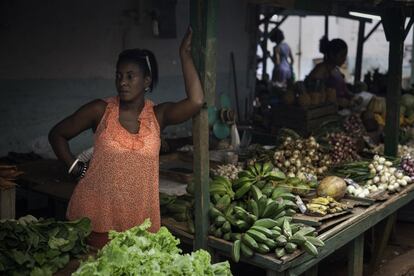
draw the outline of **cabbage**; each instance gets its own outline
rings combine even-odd
[[[177,247],[180,242],[165,227],[161,227],[157,233],[151,233],[146,230],[152,225],[148,219],[140,225],[123,232],[110,231],[109,236],[112,240],[98,253],[96,258],[91,258],[82,264],[72,276],[109,275],[113,276],[122,275],[175,275],[189,275],[227,276],[231,274],[230,267],[228,262],[219,263],[212,265],[210,255],[207,251],[199,250],[190,254],[180,254],[181,250]]]

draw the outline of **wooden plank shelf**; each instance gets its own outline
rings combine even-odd
[[[375,203],[369,206],[365,205],[355,207],[352,213],[341,217],[341,220],[333,222],[328,220],[320,224],[318,229],[319,237],[325,241],[325,247],[320,248],[318,257],[314,257],[302,251],[298,250],[282,259],[278,259],[272,254],[265,255],[256,253],[252,258],[241,258],[242,261],[267,270],[267,275],[299,275],[304,272],[316,269],[319,262],[334,252],[339,248],[349,243],[352,243],[349,252],[351,263],[351,270],[359,275],[362,269],[363,233],[414,199],[414,184],[408,186],[398,193],[391,195],[387,201]],[[162,218],[162,224],[167,227],[170,231],[184,242],[189,244],[193,244],[194,235],[189,234],[185,223],[179,223],[169,218]],[[208,236],[208,244],[216,253],[230,259],[232,243],[212,236]]]

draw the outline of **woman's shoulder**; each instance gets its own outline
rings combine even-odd
[[[87,103],[83,106],[80,108],[83,110],[92,118],[96,119],[97,118],[101,118],[105,112],[106,108],[108,104],[109,103],[104,100],[100,99],[96,99]]]
[[[95,99],[86,104],[90,107],[90,108],[95,110],[96,111],[104,111],[106,108],[109,102],[104,99]]]
[[[326,77],[326,66],[323,62],[318,64],[317,64],[310,73],[309,76],[312,79],[322,79]]]

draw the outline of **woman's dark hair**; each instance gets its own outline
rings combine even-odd
[[[326,37],[323,37],[320,41],[320,52],[327,56],[331,57],[339,53],[344,50],[347,50],[347,45],[345,41],[339,38],[335,39],[329,41]]]
[[[279,43],[285,39],[283,32],[280,29],[276,28],[272,30],[269,35],[270,40],[278,44]]]
[[[157,85],[158,81],[158,67],[156,59],[154,54],[149,50],[145,49],[141,49],[135,48],[137,49],[128,49],[123,51],[119,54],[117,63],[116,65],[117,67],[122,63],[130,62],[136,64],[143,72],[145,77],[149,76],[152,80],[150,86],[151,92],[156,85]]]

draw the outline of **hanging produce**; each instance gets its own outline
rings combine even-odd
[[[319,176],[325,173],[331,165],[331,160],[328,154],[325,154],[320,146],[312,136],[307,139],[293,139],[290,137],[286,137],[282,145],[274,154],[274,165],[290,177],[298,177],[303,178],[305,173]]]

